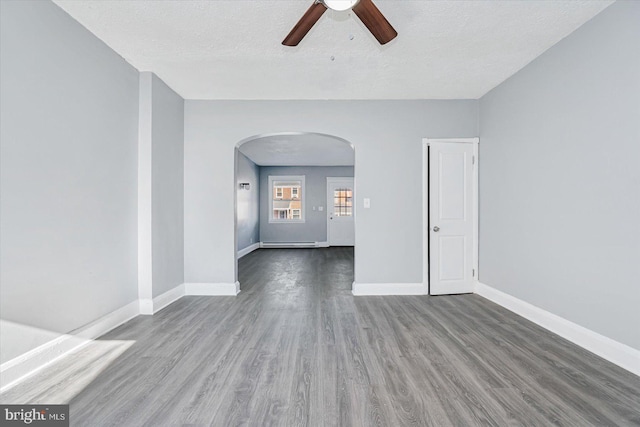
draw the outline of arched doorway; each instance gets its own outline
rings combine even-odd
[[[237,143],[235,151],[235,212],[236,280],[238,280],[238,259],[260,248],[280,247],[285,248],[319,248],[331,246],[329,235],[333,229],[335,236],[344,234],[350,220],[352,229],[352,241],[333,239],[334,244],[342,246],[355,246],[355,149],[352,143],[337,136],[312,132],[281,132],[251,136]]]

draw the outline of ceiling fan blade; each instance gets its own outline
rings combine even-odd
[[[320,18],[327,9],[323,3],[314,1],[313,5],[309,8],[285,38],[282,43],[284,46],[297,46],[313,26]]]
[[[398,34],[395,30],[371,0],[360,0],[352,10],[369,30],[378,41],[383,45],[394,39]]]

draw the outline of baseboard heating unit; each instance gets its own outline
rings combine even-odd
[[[261,242],[260,245],[261,248],[315,248],[322,247],[320,242]]]

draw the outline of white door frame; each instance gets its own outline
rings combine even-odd
[[[329,199],[328,194],[329,183],[342,180],[349,179],[353,180],[353,204],[352,211],[354,231],[354,241],[355,239],[355,232],[356,210],[356,191],[355,176],[352,177],[326,177],[326,193],[325,197],[327,202],[326,208],[326,212],[327,231],[326,238],[327,246],[330,246],[330,208],[328,202]],[[355,240],[354,242],[354,248],[355,246]]]
[[[423,206],[423,284],[430,294],[429,281],[429,241],[430,237],[429,220],[429,188],[427,184],[429,175],[428,147],[432,143],[468,143],[473,144],[474,165],[473,172],[473,255],[474,282],[477,283],[479,276],[479,233],[478,226],[479,198],[478,194],[479,146],[479,137],[474,138],[423,138],[423,171],[422,184]]]

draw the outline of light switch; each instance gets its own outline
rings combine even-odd
[[[364,208],[366,209],[370,208],[370,199],[368,198],[364,198]]]
[[[324,209],[324,207],[323,206],[319,206],[318,209],[319,211],[323,211]]]

